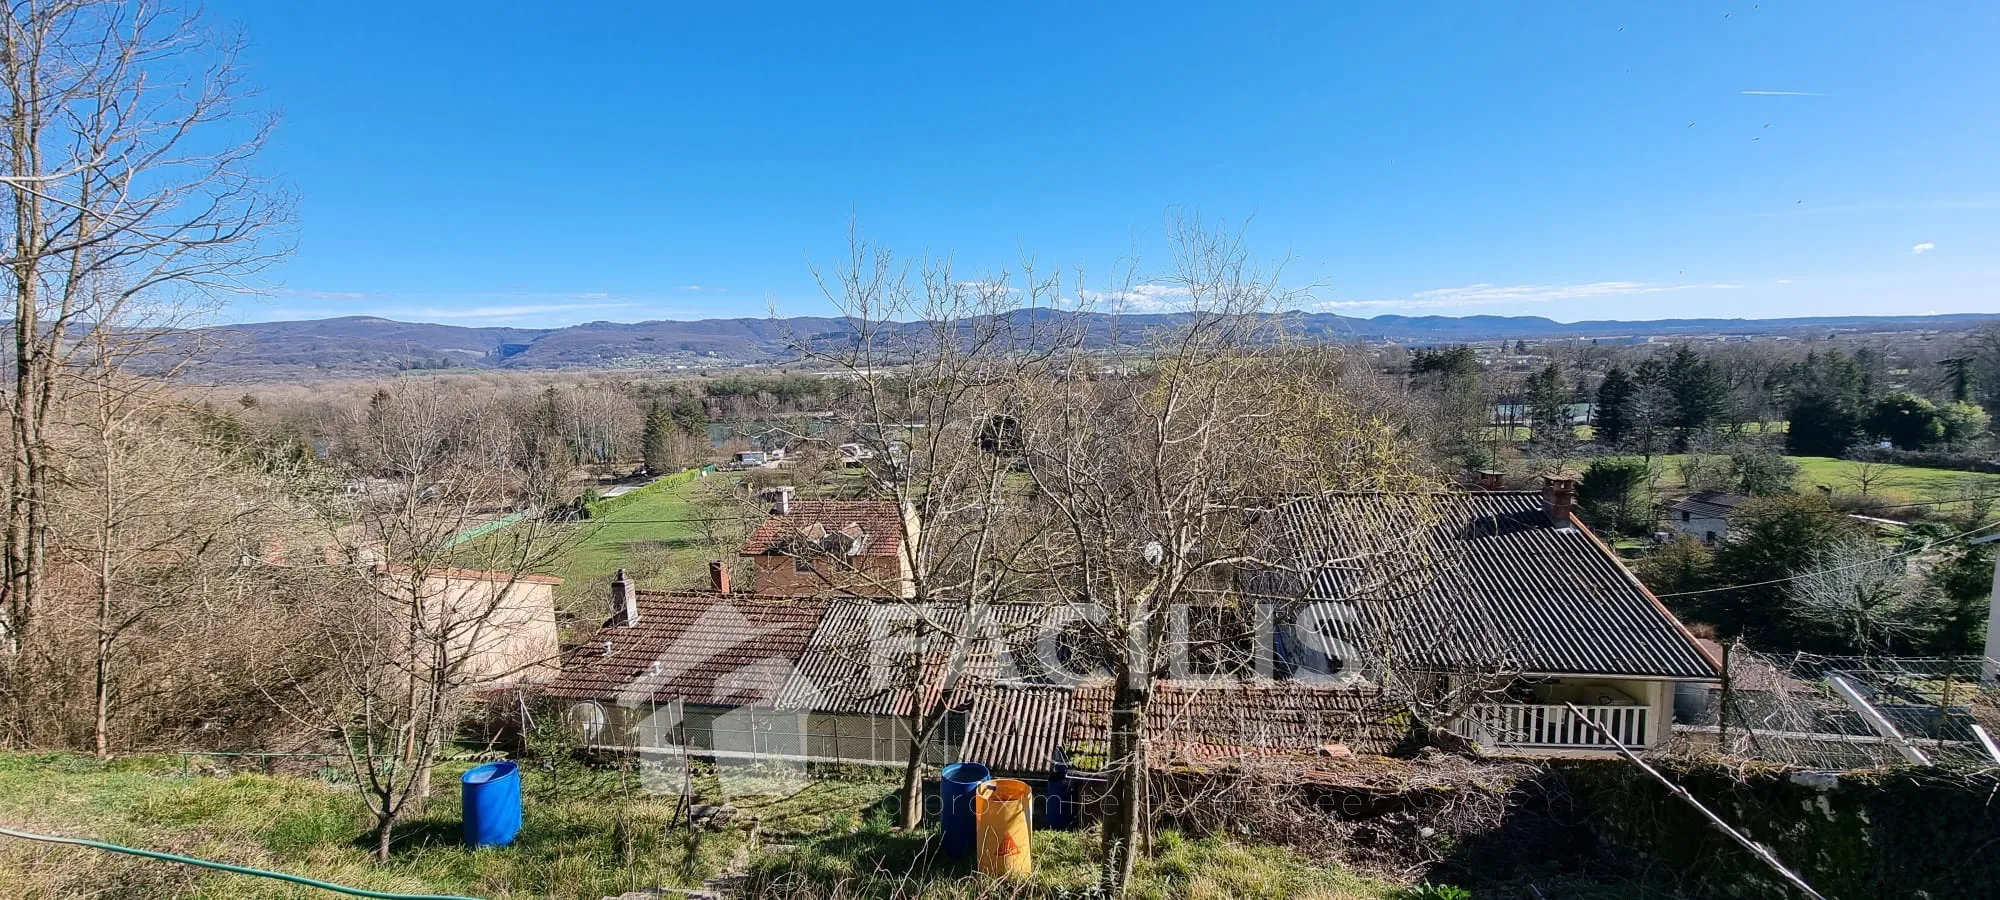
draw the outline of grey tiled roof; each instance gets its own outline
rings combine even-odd
[[[1727,518],[1751,498],[1742,495],[1717,491],[1699,491],[1667,505],[1668,509],[1679,512],[1686,512],[1695,517],[1704,518]]]
[[[1350,644],[1369,660],[1387,659],[1423,669],[1559,675],[1577,674],[1696,679],[1716,678],[1715,666],[1676,619],[1620,563],[1613,552],[1573,520],[1558,523],[1548,515],[1539,492],[1464,492],[1427,494],[1333,494],[1297,499],[1278,508],[1275,538],[1293,562],[1294,572],[1268,578],[1257,589],[1300,601],[1326,633]]]
[[[997,771],[1026,772],[1047,771],[1067,738],[1074,690],[1070,686],[1030,684],[975,682],[962,687],[955,698],[966,713],[965,739],[960,752],[961,759],[980,762]]]

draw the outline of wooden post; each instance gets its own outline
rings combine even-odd
[[[1733,688],[1731,672],[1733,652],[1737,642],[1732,639],[1728,644],[1724,644],[1722,650],[1721,693],[1719,711],[1718,754],[1725,755],[1729,754],[1728,733],[1728,726],[1731,710],[1731,700]]]
[[[1735,829],[1704,805],[1689,792],[1656,770],[1635,754],[1600,725],[1591,720],[1584,719],[1593,728],[1623,756],[1665,787],[1675,796],[1695,809],[1715,827],[1757,857],[1812,900],[1829,900],[1815,889],[1800,876],[1783,865],[1771,851]],[[1581,715],[1573,703],[1565,703],[1574,714]]]

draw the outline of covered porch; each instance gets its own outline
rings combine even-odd
[[[1490,752],[1507,752],[1537,755],[1608,755],[1616,752],[1607,736],[1636,751],[1663,745],[1672,733],[1672,681],[1576,677],[1517,678],[1497,699],[1473,705],[1452,723],[1453,732]]]

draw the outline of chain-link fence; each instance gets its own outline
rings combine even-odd
[[[1725,675],[1719,685],[1683,686],[1676,698],[1676,729],[1670,752],[1764,761],[1820,769],[1852,769],[1916,763],[1974,766],[2000,765],[1990,738],[2000,727],[2000,687],[1981,679],[1990,663],[1979,658],[1833,657],[1808,654],[1763,654],[1738,644],[1724,647]]]

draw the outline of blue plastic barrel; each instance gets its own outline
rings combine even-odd
[[[507,846],[513,842],[522,825],[522,794],[520,774],[514,762],[502,761],[477,766],[462,775],[462,828],[464,841],[471,847]]]
[[[1068,765],[1056,762],[1052,767],[1048,780],[1045,801],[1043,827],[1052,830],[1067,830],[1074,825],[1074,785],[1068,776]]]
[[[973,855],[976,845],[976,813],[974,794],[978,786],[991,778],[990,770],[985,765],[974,762],[960,762],[943,767],[940,780],[942,846],[945,853],[952,858],[965,859]]]

